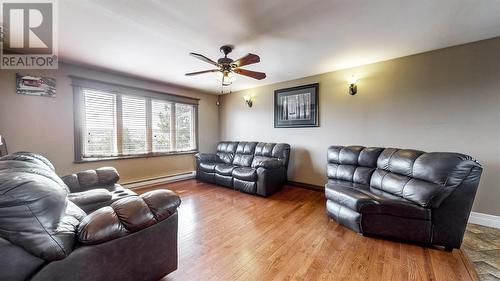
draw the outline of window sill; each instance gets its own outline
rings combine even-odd
[[[170,156],[185,155],[194,154],[198,153],[198,150],[191,150],[193,151],[178,152],[166,153],[162,153],[143,155],[118,156],[107,157],[93,158],[84,158],[76,160],[72,162],[78,164],[92,162],[111,161],[118,160],[131,159],[146,158],[159,157]]]

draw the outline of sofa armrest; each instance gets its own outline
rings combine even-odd
[[[220,162],[219,159],[219,158],[216,154],[204,153],[197,153],[195,156],[197,160],[197,161],[202,162]]]
[[[262,160],[256,160],[252,163],[252,167],[254,168],[258,168],[260,167],[268,169],[272,169],[279,168],[284,166],[282,162],[283,161],[281,161],[277,159],[264,159]]]
[[[119,238],[146,228],[164,220],[172,215],[176,213],[177,209],[181,202],[180,198],[175,192],[168,190],[156,190],[137,196],[132,196],[124,198],[114,202],[108,207],[104,207],[86,216],[81,222],[78,229],[78,239],[81,244],[88,245],[93,245],[102,243]]]
[[[105,189],[101,188],[97,188],[88,191],[78,192],[69,193],[68,195],[68,199],[80,207],[83,205],[101,202],[106,202],[111,200],[112,198],[112,193],[109,191]]]
[[[88,170],[79,172],[75,174],[68,175],[61,177],[64,182],[69,188],[71,192],[80,192],[99,187],[112,186],[117,183],[119,179],[119,175],[116,169],[112,167],[103,167],[93,170]]]

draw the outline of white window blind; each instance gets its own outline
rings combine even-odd
[[[123,128],[122,133],[122,154],[125,155],[144,154],[148,153],[147,144],[147,130],[146,107],[146,98],[139,98],[128,96],[121,96],[122,120],[122,124]]]
[[[173,138],[171,136],[172,132],[171,130],[172,116],[171,108],[172,104],[170,102],[155,100],[153,100],[152,103],[152,143],[153,152],[166,152],[171,151]]]
[[[194,146],[194,125],[192,121],[194,118],[194,107],[191,105],[179,104],[175,104],[176,122],[176,147],[177,151],[186,151],[192,149]]]
[[[115,156],[118,154],[116,137],[117,136],[116,103],[116,95],[112,94],[89,90],[84,91],[82,106],[82,128],[83,148],[86,157]]]
[[[78,104],[80,116],[79,132],[78,134],[82,145],[77,149],[77,160],[96,159],[102,158],[136,156],[152,156],[180,152],[193,151],[197,150],[196,131],[197,106],[143,96],[139,96],[82,88],[79,92],[80,100]]]

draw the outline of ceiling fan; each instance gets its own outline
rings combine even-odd
[[[217,60],[216,62],[203,55],[196,53],[191,52],[190,55],[217,67],[216,69],[207,70],[188,73],[186,73],[186,76],[191,76],[208,73],[218,73],[218,79],[222,82],[222,86],[226,86],[231,85],[234,79],[234,73],[241,75],[247,76],[256,79],[261,80],[266,78],[266,73],[261,72],[252,71],[240,68],[243,66],[252,64],[260,62],[260,56],[250,53],[239,59],[234,61],[226,56],[233,51],[233,46],[229,45],[225,45],[220,47],[220,51],[224,53],[224,57]]]

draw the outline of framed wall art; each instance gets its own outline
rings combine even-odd
[[[319,127],[318,118],[318,93],[319,83],[283,89],[275,90],[274,95],[274,128],[280,128],[307,127]]]
[[[56,80],[53,78],[42,77],[27,75],[22,75],[18,73],[16,75],[16,86],[17,94],[30,95],[35,96],[56,97]]]

